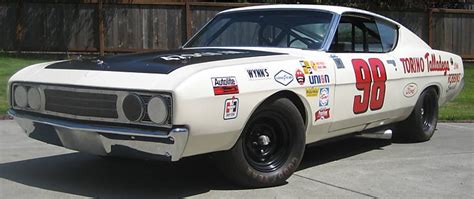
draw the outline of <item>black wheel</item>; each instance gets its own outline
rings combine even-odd
[[[305,145],[305,129],[303,120],[296,107],[290,100],[283,98],[274,101],[260,108],[251,116],[235,146],[230,150],[222,153],[218,159],[218,164],[222,171],[230,180],[247,187],[265,187],[279,185],[283,183],[292,175],[299,165],[303,156]]]
[[[430,88],[421,93],[421,94],[410,116],[404,121],[398,124],[396,131],[394,135],[395,140],[405,142],[421,142],[428,141],[433,135],[435,131],[438,119],[438,94],[434,89]]]

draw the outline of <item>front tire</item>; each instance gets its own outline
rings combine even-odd
[[[232,149],[223,153],[219,159],[219,166],[224,174],[231,180],[246,187],[265,187],[283,184],[296,170],[300,163],[303,156],[305,145],[305,129],[303,120],[296,106],[289,100],[285,98],[280,98],[256,110],[247,123],[238,141]]]
[[[394,134],[395,141],[410,142],[422,142],[430,140],[434,133],[436,129],[438,118],[438,94],[433,88],[429,88],[422,92],[410,116],[404,121],[398,124],[396,134]]]

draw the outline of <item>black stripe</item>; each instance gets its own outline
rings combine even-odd
[[[52,64],[46,67],[48,69],[60,69],[83,70],[94,70],[107,71],[128,72],[149,73],[168,74],[181,67],[207,62],[219,61],[223,60],[243,58],[276,55],[280,55],[283,53],[277,53],[261,51],[225,49],[217,49],[185,49],[172,51],[141,53],[131,54],[106,57],[102,59],[90,59],[66,61]]]

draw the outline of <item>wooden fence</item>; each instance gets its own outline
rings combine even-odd
[[[72,3],[65,1],[36,1],[20,0],[16,2],[0,3],[0,50],[9,51],[71,52],[97,52],[101,54],[113,52],[129,52],[173,49],[179,47],[217,13],[225,9],[253,5],[257,4],[237,3],[174,2],[166,3],[147,0],[117,1],[113,3],[103,3],[103,0],[91,0]],[[450,51],[459,54],[468,59],[474,59],[474,38],[472,34],[474,30],[474,10],[432,9],[428,11],[382,11],[378,13],[389,17],[403,24],[429,43],[433,48]]]

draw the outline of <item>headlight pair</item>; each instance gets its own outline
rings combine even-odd
[[[126,118],[130,121],[134,122],[138,122],[142,120],[146,115],[153,122],[159,124],[165,123],[168,118],[169,113],[166,99],[160,96],[153,96],[147,101],[139,95],[131,93],[127,95],[123,100],[122,106],[123,112]]]
[[[14,106],[21,108],[27,108],[35,110],[40,110],[40,109],[42,105],[41,94],[38,88],[33,86],[27,86],[29,87],[18,85],[14,87],[13,95],[14,99]]]

